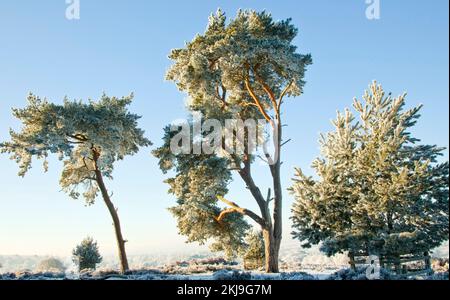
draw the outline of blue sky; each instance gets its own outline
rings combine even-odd
[[[283,180],[285,188],[289,186],[295,165],[312,175],[310,163],[318,154],[317,134],[331,130],[330,121],[337,111],[351,105],[353,96],[359,96],[374,78],[395,95],[408,91],[407,107],[423,103],[422,117],[413,132],[424,142],[448,147],[449,104],[448,83],[449,78],[448,1],[382,0],[380,20],[368,20],[365,15],[366,5],[364,0],[266,1],[155,1],[81,0],[80,20],[65,19],[65,0],[35,1],[0,1],[0,140],[7,140],[9,127],[18,128],[18,122],[12,118],[10,108],[24,106],[29,91],[58,103],[65,96],[78,99],[97,98],[103,93],[120,96],[135,92],[135,101],[130,109],[144,116],[139,123],[157,147],[161,142],[162,129],[168,122],[187,116],[183,106],[185,95],[179,93],[173,83],[164,81],[164,74],[170,64],[167,55],[172,48],[181,47],[205,28],[209,14],[220,7],[231,17],[241,8],[266,9],[278,20],[291,17],[300,30],[296,43],[300,53],[311,53],[314,63],[306,73],[305,94],[286,103],[284,118],[289,125],[284,133],[293,140],[284,149]],[[100,198],[93,207],[85,207],[83,202],[72,200],[59,190],[60,162],[50,160],[50,171],[44,174],[38,163],[24,179],[17,177],[17,165],[2,154],[0,162],[0,254],[36,254],[69,255],[75,244],[88,234],[97,239],[103,254],[114,253],[116,248],[110,217]],[[198,245],[184,245],[184,237],[178,235],[174,220],[166,208],[174,204],[174,198],[169,195],[156,161],[150,154],[150,147],[116,165],[114,181],[109,183],[109,189],[114,191],[113,201],[118,208],[129,253],[136,254],[173,250],[196,250]],[[254,207],[251,197],[241,181],[237,178],[232,184],[229,197],[243,206]],[[284,216],[285,220],[285,240],[289,240],[289,214],[292,198],[285,192]],[[256,180],[264,189],[270,183],[266,167],[258,166]],[[444,159],[448,159],[447,149]]]

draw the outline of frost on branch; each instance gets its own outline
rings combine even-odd
[[[144,137],[144,131],[139,128],[137,122],[140,117],[129,112],[127,108],[131,103],[133,96],[119,98],[103,95],[97,103],[91,100],[87,103],[79,101],[71,101],[66,98],[61,105],[52,103],[31,94],[28,97],[28,105],[21,109],[13,109],[13,115],[22,122],[22,129],[18,132],[10,129],[11,141],[0,144],[1,153],[11,153],[11,159],[16,161],[20,167],[19,175],[24,176],[31,167],[33,157],[44,160],[44,169],[47,170],[47,157],[51,154],[56,154],[64,165],[60,180],[60,184],[63,190],[76,200],[81,194],[85,199],[87,204],[93,204],[99,190],[95,180],[95,169],[98,168],[102,175],[107,178],[112,178],[113,166],[117,160],[121,160],[127,155],[132,155],[138,152],[139,147],[150,145],[150,141]]]

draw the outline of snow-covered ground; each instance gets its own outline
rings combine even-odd
[[[307,250],[302,249],[297,245],[293,245],[288,247],[284,247],[280,254],[280,269],[284,272],[289,272],[312,271],[320,273],[331,273],[346,266],[348,259],[343,255],[339,255],[329,258],[320,253],[317,249]],[[216,254],[206,251],[202,251],[194,254],[186,253],[169,252],[163,253],[154,253],[146,255],[130,255],[128,257],[130,268],[135,270],[148,269],[159,269],[169,273],[186,273],[186,268],[182,268],[183,262],[190,262],[198,260],[204,260],[216,258],[220,258],[221,254]],[[40,262],[50,257],[46,256],[4,256],[0,255],[0,273],[24,271],[35,272]],[[106,254],[103,258],[102,263],[98,265],[98,270],[118,270],[118,266],[117,257],[112,255],[108,256]],[[55,257],[63,263],[67,272],[75,272],[75,266],[72,262],[70,257]],[[197,265],[195,263],[190,266],[191,268],[190,272],[196,273],[205,271],[205,267],[201,264]],[[235,268],[242,269],[241,260],[236,260],[236,264]],[[210,271],[217,271],[215,269]]]
[[[66,268],[63,272],[54,272],[41,273],[36,271],[40,262],[49,257],[37,256],[0,256],[0,279],[65,279],[118,280],[122,279],[143,280],[223,280],[232,279],[255,280],[310,280],[358,278],[365,275],[361,273],[355,274],[347,270],[348,266],[348,258],[344,255],[337,255],[331,258],[321,254],[317,248],[305,250],[296,245],[283,247],[280,256],[280,274],[265,274],[262,270],[249,272],[243,270],[242,261],[229,262],[209,252],[200,252],[196,254],[176,253],[155,253],[151,255],[133,255],[129,256],[130,267],[133,271],[124,276],[117,273],[118,267],[116,257],[112,256],[106,256],[95,272],[78,273],[70,257],[59,257]],[[448,242],[441,247],[432,252],[434,257],[448,258]],[[435,272],[446,272],[432,279],[448,279],[448,264]]]

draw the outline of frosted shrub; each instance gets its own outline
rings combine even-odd
[[[46,272],[60,273],[64,273],[66,269],[66,268],[63,263],[59,260],[55,258],[49,258],[40,262],[36,269],[37,272],[45,273]]]
[[[92,238],[88,237],[81,242],[72,252],[73,256],[72,260],[78,267],[79,271],[86,269],[90,269],[95,270],[97,264],[99,264],[102,260],[97,244]]]
[[[251,279],[251,275],[250,273],[237,270],[230,270],[232,271],[226,270],[222,270],[215,272],[213,275],[213,279],[216,280],[249,280]]]
[[[247,249],[244,255],[244,265],[245,269],[250,270],[258,269],[264,267],[265,257],[265,252],[263,235],[261,231],[256,232],[252,232],[247,236],[246,241],[248,245]]]
[[[331,275],[326,279],[331,280],[368,280],[366,273],[367,267],[358,267],[355,271],[351,268],[340,270]],[[393,275],[388,271],[384,268],[380,269],[380,276],[379,280],[390,280],[395,279]]]

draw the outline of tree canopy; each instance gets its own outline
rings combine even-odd
[[[109,97],[104,94],[98,102],[90,100],[87,104],[80,101],[71,101],[66,98],[62,104],[55,104],[31,94],[28,97],[28,105],[21,109],[13,109],[13,115],[23,123],[20,133],[10,129],[11,141],[0,144],[1,152],[11,154],[11,158],[17,162],[20,168],[19,175],[24,176],[31,167],[33,157],[44,160],[44,170],[48,168],[47,157],[51,154],[55,154],[63,161],[64,165],[60,180],[61,188],[73,198],[79,198],[81,187],[83,196],[88,204],[92,204],[97,196],[99,189],[95,182],[93,149],[102,154],[98,156],[96,164],[102,175],[111,179],[115,161],[123,159],[127,155],[132,155],[138,152],[139,147],[151,145],[150,141],[144,137],[144,131],[139,128],[137,122],[140,116],[128,112],[127,106],[131,104],[133,95],[121,98]]]
[[[166,180],[170,187],[169,192],[177,198],[177,205],[168,210],[176,217],[179,233],[186,236],[188,242],[198,242],[202,245],[211,239],[215,240],[209,247],[214,251],[224,251],[227,256],[231,258],[241,253],[245,246],[244,238],[250,226],[243,218],[242,214],[229,214],[222,220],[218,221],[217,217],[221,214],[217,196],[224,196],[228,191],[227,187],[232,178],[228,165],[228,161],[215,155],[203,155],[182,154],[174,155],[170,149],[170,141],[174,134],[167,126],[165,133],[163,146],[153,151],[154,155],[160,159],[160,168],[166,173],[171,170],[175,171],[176,176]]]
[[[201,111],[206,118],[214,118],[220,120],[231,117],[243,119],[251,118],[256,119],[263,118],[270,119],[269,110],[279,109],[284,96],[297,96],[301,94],[304,83],[303,79],[305,71],[305,67],[311,63],[311,55],[303,55],[296,52],[296,47],[292,43],[298,32],[297,28],[292,24],[290,19],[282,21],[274,21],[271,15],[265,12],[245,11],[239,11],[236,17],[228,23],[225,14],[219,9],[216,14],[210,16],[208,25],[204,34],[198,35],[182,49],[173,49],[169,57],[174,63],[167,73],[166,78],[176,83],[180,91],[186,92],[190,99],[188,108],[193,111]]]

